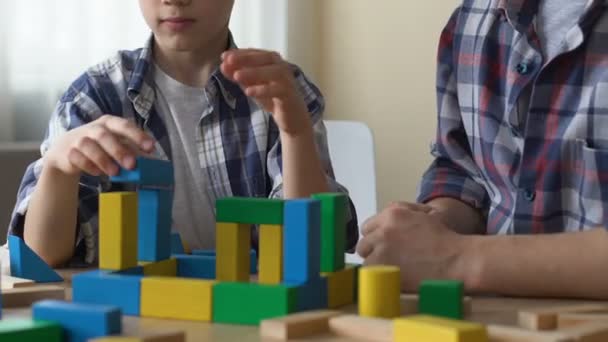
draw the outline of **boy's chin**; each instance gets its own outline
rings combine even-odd
[[[172,39],[161,40],[157,43],[165,50],[179,52],[185,52],[196,51],[201,49],[201,41],[193,39],[182,39],[184,38],[176,39],[174,38]]]

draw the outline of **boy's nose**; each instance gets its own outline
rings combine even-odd
[[[167,5],[180,6],[186,6],[190,4],[192,0],[162,0],[163,4]]]

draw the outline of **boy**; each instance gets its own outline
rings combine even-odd
[[[98,193],[109,188],[108,176],[117,175],[120,166],[132,169],[137,155],[148,154],[173,161],[176,181],[174,198],[173,225],[192,248],[214,248],[215,198],[230,196],[298,198],[317,193],[342,189],[333,179],[321,116],[325,104],[318,89],[295,67],[288,64],[276,53],[258,50],[235,50],[228,27],[234,0],[140,0],[140,8],[154,35],[144,49],[132,52],[120,52],[117,57],[92,68],[75,82],[62,98],[51,119],[47,138],[41,148],[43,157],[28,168],[19,193],[10,233],[24,237],[26,243],[48,263],[55,266],[65,263],[75,254],[92,264],[96,257]],[[348,249],[357,242],[357,225],[351,205]]]
[[[466,0],[454,13],[442,35],[439,48],[438,89],[439,122],[437,140],[432,151],[436,159],[423,178],[417,204],[395,203],[365,224],[358,250],[368,263],[391,263],[402,266],[403,289],[414,290],[423,278],[453,278],[463,280],[467,291],[519,296],[608,298],[608,232],[608,138],[608,44],[608,13],[605,0],[504,0],[478,1]]]

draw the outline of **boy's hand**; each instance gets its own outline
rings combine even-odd
[[[251,49],[226,51],[222,56],[223,62],[220,69],[226,77],[239,84],[243,89],[246,95],[255,99],[265,111],[272,113],[275,121],[282,132],[295,136],[310,130],[311,126],[310,119],[306,104],[298,92],[292,68],[278,53],[267,51]]]
[[[133,123],[123,118],[109,115],[105,115],[90,123],[67,132],[52,145],[45,155],[44,159],[45,167],[50,167],[67,175],[78,176],[82,171],[94,176],[99,176],[103,174],[113,176],[119,173],[119,165],[127,169],[135,168],[135,159],[138,155],[152,152],[154,148],[154,142],[152,138]]]

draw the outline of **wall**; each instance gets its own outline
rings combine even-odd
[[[320,34],[316,75],[328,101],[327,116],[332,119],[356,120],[366,122],[375,133],[377,162],[379,205],[383,206],[391,200],[410,200],[414,198],[419,178],[430,162],[429,145],[435,133],[436,111],[434,86],[437,43],[440,32],[452,12],[458,4],[457,0],[427,1],[383,0],[320,0],[317,5]]]

